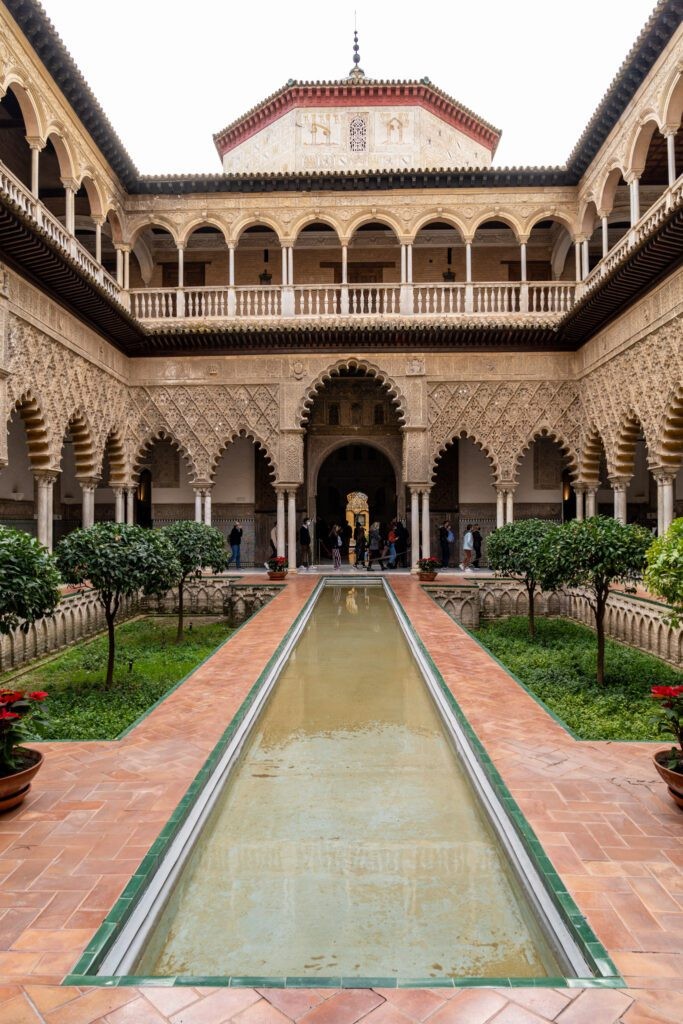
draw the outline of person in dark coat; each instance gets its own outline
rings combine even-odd
[[[299,531],[299,541],[301,556],[301,568],[308,570],[310,566],[311,536],[310,533],[310,519],[306,517],[303,521]]]
[[[474,558],[472,563],[474,568],[480,568],[480,563],[482,548],[483,537],[480,531],[480,525],[476,524],[473,529]]]
[[[241,569],[241,540],[243,535],[243,531],[239,522],[235,522],[233,527],[229,535],[229,542],[231,549],[230,563],[234,560],[236,569]]]

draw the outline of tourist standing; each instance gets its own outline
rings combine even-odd
[[[271,558],[275,558],[277,555],[277,524],[273,526],[273,527],[270,533]]]
[[[341,550],[343,542],[340,528],[336,523],[332,528],[329,539],[332,553],[334,571],[341,570]]]
[[[441,564],[442,568],[448,568],[450,559],[450,550],[449,541],[452,535],[449,521],[444,521],[439,529],[439,540],[441,551]]]
[[[370,527],[369,542],[369,548],[368,571],[372,571],[373,562],[379,560],[381,549],[381,536],[378,522],[374,522]]]
[[[467,524],[463,539],[463,561],[460,565],[460,568],[467,572],[472,572],[471,564],[474,550],[474,543],[472,529],[472,524]]]
[[[362,523],[358,523],[354,532],[356,567],[364,568],[367,545],[367,540],[364,527]]]
[[[479,569],[480,565],[483,538],[481,533],[479,524],[475,524],[473,530],[473,540],[474,552],[473,567]]]
[[[306,517],[303,521],[299,531],[299,540],[301,556],[301,568],[308,570],[310,566],[311,537],[310,532],[310,519]]]
[[[388,544],[389,569],[396,569],[397,555],[397,547],[398,535],[396,531],[396,521],[392,521],[387,538]]]
[[[243,531],[239,522],[235,522],[233,527],[229,535],[229,542],[231,549],[230,561],[235,561],[235,566],[237,570],[241,570],[241,540],[243,535]]]
[[[403,568],[407,568],[407,555],[409,543],[409,535],[406,527],[402,521],[398,521],[396,525],[396,531],[398,538],[396,546],[397,554],[397,565]]]

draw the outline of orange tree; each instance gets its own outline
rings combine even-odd
[[[535,638],[535,597],[542,569],[542,558],[543,546],[559,528],[555,523],[538,519],[527,519],[503,525],[487,538],[487,557],[490,568],[504,577],[520,579],[526,590],[528,598],[528,626],[531,639]]]
[[[184,611],[184,590],[187,579],[200,576],[203,568],[210,568],[217,573],[224,570],[228,563],[224,537],[219,530],[210,526],[192,521],[177,521],[163,528],[161,532],[172,544],[180,572],[175,581],[178,588],[178,621],[177,640],[181,641],[183,637]]]

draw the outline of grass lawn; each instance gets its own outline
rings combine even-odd
[[[68,649],[51,660],[39,663],[23,674],[10,673],[0,677],[0,686],[33,690],[46,690],[50,695],[44,707],[49,717],[49,727],[42,739],[86,740],[112,740],[210,654],[232,631],[226,624],[193,622],[191,631],[186,628],[184,641],[178,645],[175,641],[177,623],[175,617],[151,617],[118,625],[114,685],[108,692],[102,688],[106,670],[107,654],[106,635]]]
[[[603,688],[595,683],[596,659],[596,641],[594,633],[585,626],[564,620],[536,618],[537,636],[535,642],[529,641],[527,617],[515,617],[482,625],[474,634],[489,650],[582,739],[645,740],[659,739],[650,720],[654,712],[654,702],[649,695],[650,687],[657,684],[683,685],[683,674],[652,656],[611,641],[606,641],[606,683]]]

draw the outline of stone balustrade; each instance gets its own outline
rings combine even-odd
[[[227,577],[207,575],[187,582],[184,597],[184,611],[186,615],[211,615],[224,616],[233,624],[238,624],[247,619],[279,592],[278,584],[260,583],[241,583]],[[178,610],[178,590],[172,590],[161,596],[143,598],[142,605],[143,609],[154,614],[176,614]]]
[[[667,606],[655,601],[614,590],[609,596],[605,617],[605,632],[611,638],[654,655],[677,667],[683,666],[683,629],[670,627],[662,619]],[[513,579],[487,578],[462,585],[434,583],[426,587],[429,594],[453,619],[469,629],[477,629],[481,622],[514,615],[525,616],[529,610],[526,591],[521,583]],[[537,616],[563,616],[592,627],[594,619],[586,594],[577,590],[565,593],[537,594],[535,607]]]

